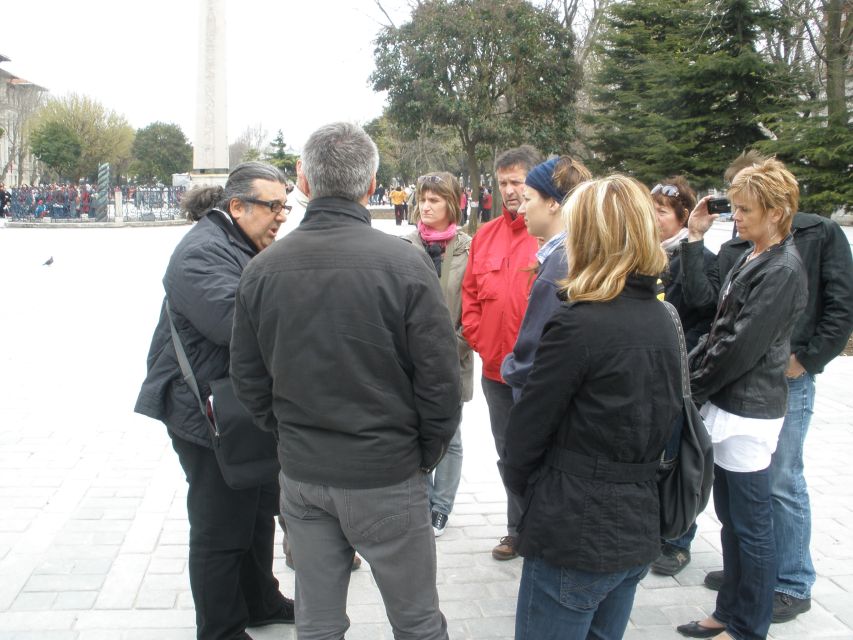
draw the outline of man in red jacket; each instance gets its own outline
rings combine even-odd
[[[464,337],[482,359],[482,386],[489,409],[491,426],[499,457],[503,450],[509,414],[513,401],[511,388],[502,381],[499,368],[505,356],[512,351],[527,305],[527,300],[534,274],[530,267],[536,264],[537,240],[528,234],[523,216],[518,214],[527,173],[543,160],[538,151],[529,144],[503,152],[497,159],[495,169],[503,204],[502,215],[482,226],[473,238],[462,289],[463,305],[462,323]],[[507,560],[517,557],[516,544],[517,528],[522,512],[520,500],[508,493],[507,520],[507,534],[491,552],[495,560]]]

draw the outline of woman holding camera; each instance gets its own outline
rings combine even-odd
[[[790,353],[790,339],[795,323],[807,300],[805,272],[791,235],[791,223],[798,204],[798,182],[780,161],[771,159],[741,170],[728,191],[739,236],[751,242],[753,247],[740,258],[724,281],[714,323],[691,354],[691,388],[695,402],[704,404],[702,412],[714,446],[715,467],[714,504],[721,526],[724,574],[713,615],[678,627],[678,631],[687,637],[756,640],[766,638],[771,619],[776,578],[776,552],[772,521],[769,467],[787,407],[786,370]]]

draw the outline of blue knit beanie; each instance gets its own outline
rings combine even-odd
[[[553,173],[560,158],[553,158],[534,167],[528,174],[525,181],[526,185],[534,188],[547,196],[552,197],[557,203],[561,203],[567,194],[561,190],[554,184],[553,177]]]

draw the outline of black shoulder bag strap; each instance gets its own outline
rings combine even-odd
[[[671,303],[664,301],[662,302],[669,313],[677,332],[681,359],[681,371],[682,395],[685,401],[691,400],[692,402],[690,385],[686,343],[682,325],[676,309]]]
[[[197,381],[186,354],[176,328],[174,324],[168,300],[166,298],[166,309],[169,320],[172,338],[178,362],[180,366],[185,382],[199,402],[199,406],[203,416],[207,417],[207,413],[205,404],[201,397]]]

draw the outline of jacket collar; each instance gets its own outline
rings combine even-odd
[[[304,220],[306,222],[322,213],[342,214],[352,221],[355,220],[370,225],[371,223],[371,216],[369,211],[364,206],[357,202],[337,197],[324,197],[310,200],[306,209]]]
[[[524,216],[516,214],[515,218],[513,218],[513,214],[504,206],[502,204],[502,214],[506,223],[512,231],[517,231],[519,229],[527,229],[524,220]]]
[[[620,295],[622,295],[633,298],[654,298],[657,292],[657,288],[658,276],[645,275],[636,273],[632,273],[627,276],[624,289]]]
[[[231,243],[252,256],[257,255],[260,251],[248,236],[229,214],[219,209],[214,208],[204,217],[223,230]]]

